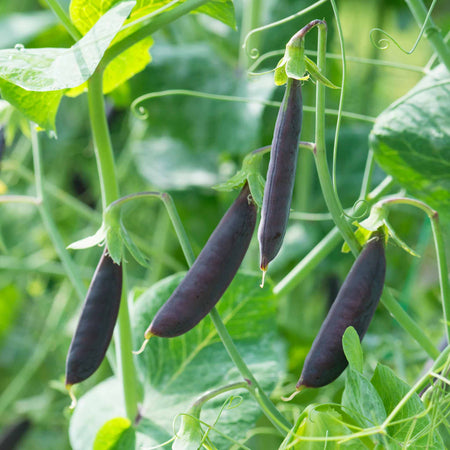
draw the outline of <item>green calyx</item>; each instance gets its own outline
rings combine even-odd
[[[306,70],[304,50],[304,38],[297,38],[295,39],[291,39],[286,46],[286,50],[284,55],[277,65],[275,72],[275,85],[282,85],[286,83],[288,78],[291,78],[299,80],[307,80],[309,76],[305,74]]]
[[[357,227],[355,234],[362,247],[375,233],[381,233],[385,239],[385,244],[390,237],[397,245],[412,256],[418,257],[420,256],[399,237],[388,220],[388,210],[383,204],[375,204],[372,208],[369,216],[364,220],[359,223],[357,222],[354,223]],[[342,252],[348,252],[350,249],[347,244],[344,244],[342,248]]]
[[[332,89],[341,89],[325,77],[315,63],[305,55],[304,42],[304,38],[294,35],[287,44],[285,53],[283,57],[276,66],[274,78],[275,84],[280,86],[285,84],[289,78],[303,81],[307,80],[311,77],[315,81],[320,83]]]

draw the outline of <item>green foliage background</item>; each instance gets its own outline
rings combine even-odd
[[[282,90],[274,87],[271,75],[247,78],[246,69],[251,61],[239,47],[246,30],[241,25],[246,2],[236,1],[237,31],[205,15],[191,14],[158,32],[138,50],[151,53],[151,64],[107,96],[108,116],[122,195],[145,190],[166,190],[172,194],[196,254],[200,250],[236,194],[212,191],[211,186],[234,174],[249,151],[271,143],[277,108],[253,104],[230,103],[179,96],[156,98],[145,104],[149,117],[144,123],[129,111],[130,102],[141,94],[168,89],[189,89],[268,100],[281,100]],[[0,205],[0,429],[9,424],[12,418],[27,415],[34,423],[21,448],[69,449],[69,401],[63,385],[64,362],[80,306],[36,211],[32,205]],[[342,0],[338,4],[348,56],[379,60],[380,65],[348,62],[344,110],[374,118],[421,80],[421,72],[382,66],[384,60],[423,68],[432,54],[425,39],[410,57],[393,46],[381,52],[370,43],[369,32],[374,26],[388,30],[408,48],[419,32],[404,2],[382,0]],[[100,192],[88,121],[86,95],[62,99],[55,123],[58,139],[43,138],[43,168],[53,216],[66,244],[94,233],[100,224]],[[335,281],[341,282],[352,263],[352,258],[336,250],[305,280],[273,307],[270,335],[286,347],[286,358],[279,356],[279,371],[287,376],[274,392],[277,399],[291,390],[333,295]],[[420,212],[400,210],[390,218],[401,236],[424,257],[415,260],[393,245],[389,245],[387,284],[396,290],[401,303],[436,343],[441,339],[439,289],[429,225]],[[135,293],[144,291],[163,278],[187,269],[185,261],[163,206],[154,200],[143,200],[126,207],[126,225],[140,240],[151,264],[147,270],[129,258],[129,281]],[[9,48],[20,42],[28,48],[53,46],[68,47],[73,43],[42,2],[26,0],[0,3],[0,48]],[[383,309],[379,308],[364,343],[366,366],[373,371],[378,360],[389,367],[409,384],[416,379],[427,357]],[[358,197],[373,123],[344,118],[341,130],[337,163],[337,185],[344,207],[351,207]],[[24,121],[19,115],[10,116],[5,131],[8,141],[0,171],[0,188],[15,194],[32,194],[34,188],[30,145],[27,137],[12,134],[13,128]],[[331,222],[314,223],[291,220],[285,244],[269,275],[278,282],[318,241],[331,227]],[[310,19],[326,17],[329,28],[328,52],[339,53],[339,45],[331,8],[327,3],[311,13],[285,25],[256,35],[250,43],[264,52],[283,48],[290,36]],[[325,212],[311,155],[303,151],[300,156],[298,176],[292,208],[296,211]],[[253,1],[255,27],[297,12],[298,2],[283,0]],[[309,392],[295,401],[300,410],[311,402],[340,401],[344,383],[342,378],[324,390]],[[72,253],[87,286],[101,252],[97,247]],[[112,375],[106,360],[97,373],[77,389],[79,396]],[[255,238],[242,267],[254,273],[258,270],[258,246]],[[249,444],[252,448],[271,449],[280,444],[278,437],[253,437]],[[450,15],[439,2],[433,15],[441,29],[449,29]],[[340,61],[330,59],[327,77],[339,85],[341,74]],[[313,115],[305,111],[302,140],[313,140]],[[304,104],[314,106],[314,86],[308,82],[304,89]],[[339,94],[328,89],[328,108],[337,108]],[[336,117],[329,115],[327,122],[331,150]],[[270,305],[263,301],[257,317],[262,318]],[[307,40],[307,49],[316,49],[314,33]],[[380,181],[385,174],[378,168],[372,182]],[[193,392],[183,400],[189,404],[199,392]],[[278,381],[276,376],[266,379],[271,388]],[[241,347],[244,355],[253,346],[248,342]],[[276,57],[259,70],[273,68]],[[3,97],[8,98],[8,86],[1,84]],[[145,53],[142,67],[150,60]],[[145,299],[138,299],[138,311]],[[59,92],[42,95],[60,96]],[[263,418],[257,425],[267,425]],[[148,311],[140,317],[150,318]]]

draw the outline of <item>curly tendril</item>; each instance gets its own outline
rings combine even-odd
[[[364,199],[358,199],[354,204],[352,208],[353,211],[356,211],[359,205],[364,205],[365,207],[363,211],[359,214],[357,215],[353,215],[348,213],[344,211],[344,215],[349,219],[358,221],[367,215],[367,214],[370,209],[370,205],[368,201]]]
[[[248,69],[247,74],[251,76],[256,76],[268,73],[275,71],[275,69],[269,70],[271,71],[261,72],[255,72],[256,69],[265,61],[275,56],[281,56],[285,53],[285,49],[280,49],[282,50],[276,50],[265,53],[258,58]]]
[[[400,43],[390,34],[382,29],[378,28],[373,28],[370,32],[370,39],[373,45],[380,50],[384,50],[390,47],[391,42],[397,47],[404,53],[409,55],[413,53],[417,47],[420,41],[426,30],[426,26],[428,22],[437,0],[433,0],[432,4],[430,6],[423,24],[421,27],[419,34],[413,46],[409,51],[402,47]],[[375,40],[374,35],[377,31],[386,37],[382,38],[377,41]],[[431,27],[426,31],[429,33],[437,31],[435,27]]]
[[[144,107],[140,105],[143,102],[154,98],[177,95],[181,95],[214,100],[218,100],[231,102],[250,103],[258,103],[267,106],[280,107],[280,102],[271,101],[260,99],[255,99],[243,97],[226,95],[214,94],[199,91],[175,89],[173,90],[166,90],[142,95],[134,100],[131,105],[131,110],[136,117],[143,120],[148,119],[148,112]]]
[[[292,15],[285,18],[260,27],[254,29],[249,32],[244,39],[242,47],[244,48],[248,56],[252,59],[257,59],[260,55],[260,51],[256,48],[248,48],[249,41],[252,36],[257,33],[283,24],[295,19],[311,11],[316,8],[322,4],[327,2],[329,0],[320,0],[312,5]]]

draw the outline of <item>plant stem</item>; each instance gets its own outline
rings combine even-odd
[[[278,410],[262,389],[243,359],[239,353],[220,316],[216,308],[213,308],[209,314],[210,317],[225,348],[233,362],[239,371],[243,378],[250,381],[249,390],[253,397],[259,404],[263,412],[278,430],[284,435],[292,426]],[[163,194],[164,202],[177,234],[177,236],[189,267],[191,267],[195,259],[194,253],[177,211],[174,203],[171,197],[167,194]]]
[[[105,111],[103,93],[103,73],[97,69],[88,81],[88,97],[90,121],[94,142],[95,153],[97,162],[101,190],[103,210],[111,203],[119,198],[119,193],[117,181],[115,174],[115,168],[113,151]]]
[[[119,197],[119,193],[116,175],[112,146],[105,113],[103,93],[103,72],[97,69],[88,82],[88,97],[90,120],[101,187],[103,211],[111,203]],[[132,422],[136,416],[138,400],[137,387],[137,380],[132,353],[132,342],[129,315],[125,271],[124,278],[121,303],[118,318],[118,339],[116,338],[117,365],[121,373],[121,378],[124,395],[127,416]]]
[[[114,44],[106,51],[104,56],[101,61],[100,66],[104,68],[117,56],[141,40],[147,37],[164,26],[183,16],[209,2],[211,0],[186,0],[186,1],[173,9],[166,11],[155,17],[147,25],[143,26],[130,34],[120,41]]]
[[[447,68],[450,72],[450,49],[445,42],[443,37],[431,18],[428,19],[428,24],[425,29],[425,34],[431,45],[441,61]],[[427,9],[421,0],[405,0],[405,1],[419,26],[422,27],[427,16]]]
[[[74,264],[67,251],[64,243],[53,221],[48,209],[43,186],[43,180],[41,167],[40,146],[38,134],[34,124],[30,123],[33,159],[35,175],[35,179],[36,193],[40,203],[38,207],[41,218],[59,257],[79,299],[83,302],[86,292],[86,290],[78,274],[76,265]]]
[[[391,291],[385,288],[382,295],[381,300],[383,304],[389,312],[405,331],[407,331],[411,336],[431,358],[436,359],[440,353],[428,337],[424,334],[422,329],[409,315],[395,299]]]
[[[39,205],[41,200],[31,196],[23,195],[0,195],[0,203],[19,203],[26,204]]]
[[[360,246],[354,234],[350,225],[345,218],[341,204],[335,191],[331,180],[327,161],[325,141],[325,86],[321,83],[316,83],[316,126],[315,132],[316,148],[314,153],[319,180],[325,201],[336,225],[354,254],[357,255],[360,250]],[[325,75],[326,55],[326,26],[323,22],[317,25],[319,31],[317,64],[321,72]]]
[[[359,199],[366,199],[369,193],[371,183],[372,179],[373,170],[375,166],[373,151],[369,150],[367,157],[366,162],[360,194]]]
[[[46,2],[50,8],[60,20],[64,27],[76,42],[81,39],[82,35],[75,26],[57,0],[46,0]]]
[[[210,314],[210,316],[223,343],[230,357],[236,366],[241,375],[251,383],[249,387],[250,391],[258,402],[268,418],[277,429],[284,435],[292,426],[278,410],[262,389],[236,348],[216,308],[213,308]],[[255,395],[255,391],[257,391],[258,395]]]

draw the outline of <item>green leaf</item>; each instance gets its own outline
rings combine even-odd
[[[195,12],[203,13],[222,22],[227,25],[236,30],[236,22],[234,5],[232,0],[213,0],[198,8]]]
[[[194,399],[203,392],[242,379],[225,350],[209,317],[207,317],[189,332],[179,337],[171,339],[152,338],[145,351],[137,360],[139,371],[148,387],[144,401],[151,419],[170,431],[174,417],[179,413],[186,411]],[[250,369],[261,382],[264,390],[270,392],[284,371],[284,353],[273,320],[276,309],[276,301],[271,291],[270,283],[264,289],[259,288],[260,274],[248,274],[238,273],[234,280],[217,306],[219,312],[240,353],[245,359]],[[136,332],[135,345],[137,349],[142,342],[144,332],[159,308],[169,297],[185,274],[177,274],[158,283],[141,296],[137,301],[132,317],[133,328]],[[249,428],[253,426],[260,413],[258,406],[248,398],[248,392],[240,394],[244,400],[242,406],[235,408],[231,411],[225,410],[216,426],[220,430],[236,439],[242,438]],[[202,407],[202,420],[208,423],[213,423],[224,401],[231,394],[224,394],[213,399]],[[212,433],[208,435],[218,448],[227,448],[228,442],[222,440],[217,434]],[[155,410],[154,405],[165,405]]]
[[[106,232],[106,245],[108,249],[108,253],[116,264],[120,264],[122,259],[123,254],[122,237],[121,233],[119,228],[114,227],[109,227]]]
[[[149,267],[150,264],[148,259],[144,255],[135,244],[121,220],[121,225],[120,229],[122,238],[125,245],[130,253],[137,262],[144,267]]]
[[[94,442],[93,450],[134,450],[136,439],[135,431],[129,419],[118,417],[107,421],[98,432]]]
[[[370,143],[377,161],[385,171],[389,174],[412,195],[420,199],[438,211],[445,220],[450,220],[450,123],[448,119],[450,115],[450,72],[441,65],[420,81],[410,92],[400,99],[379,115],[370,136]]]
[[[70,48],[12,49],[0,50],[0,77],[27,90],[43,92],[48,91],[56,91],[81,85],[92,75],[99,63],[105,51],[135,4],[135,1],[127,1],[119,4],[103,15],[84,37]]]
[[[136,74],[143,70],[151,61],[149,50],[153,43],[153,38],[150,36],[139,41],[118,56],[106,67],[103,77],[103,93],[109,93]],[[70,7],[70,15],[72,20],[82,34],[87,33],[97,20],[99,20],[109,9],[114,2],[113,0],[99,2],[94,0],[72,0]],[[132,12],[130,18],[125,21],[126,24],[141,17],[145,13],[150,13],[162,6],[164,2],[158,3],[144,9],[140,3]],[[111,43],[117,43],[132,32],[136,28],[134,28],[119,32]],[[67,95],[74,96],[81,94],[86,88],[86,83],[70,90]]]
[[[354,328],[351,326],[345,330],[342,340],[344,353],[347,359],[351,368],[361,373],[363,372],[363,352],[358,334]]]
[[[106,229],[103,223],[102,226],[97,230],[95,234],[74,242],[67,246],[68,249],[84,249],[89,248],[103,244],[106,238]]]
[[[346,412],[353,417],[357,424],[364,428],[379,425],[383,422],[386,417],[386,412],[382,400],[374,387],[369,380],[350,366],[347,370],[346,384],[342,398],[342,406],[347,407]]]
[[[246,180],[249,184],[250,191],[258,207],[262,206],[265,181],[260,172],[261,168],[261,162],[262,156],[270,150],[270,148],[266,150],[263,148],[249,154],[244,158],[241,169],[236,174],[226,181],[222,183],[213,186],[213,189],[220,191],[225,191],[227,192],[242,187]]]
[[[342,89],[334,84],[324,76],[316,64],[309,58],[305,55],[304,54],[304,59],[306,67],[306,69],[313,79],[318,82],[332,89]]]
[[[395,439],[412,448],[424,448],[443,449],[445,448],[437,432],[431,423],[429,415],[425,413],[425,408],[418,395],[414,393],[399,411],[391,421],[396,423],[387,427],[388,434]],[[383,402],[387,414],[390,414],[406,394],[410,391],[411,387],[406,383],[397,377],[391,369],[383,365],[378,364],[371,381]],[[432,433],[431,441],[429,434]]]
[[[55,118],[62,97],[65,91],[64,90],[44,92],[29,91],[22,88],[3,79],[0,79],[0,89],[2,98],[18,109],[22,114],[46,131],[55,131]]]

